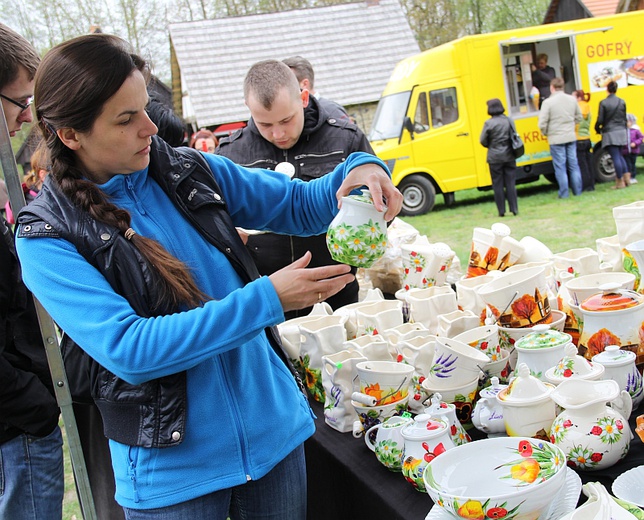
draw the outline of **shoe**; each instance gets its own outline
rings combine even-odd
[[[630,183],[631,184],[638,184],[638,182],[636,178],[632,177],[631,176]]]
[[[624,184],[625,188],[626,187],[630,186],[631,177],[631,173],[629,172],[625,172],[623,176]]]
[[[615,181],[615,185],[611,187],[613,188],[611,189],[620,189],[625,188],[624,178],[623,177],[621,178],[616,178]]]
[[[504,214],[499,214],[498,216],[502,218],[506,215]]]
[[[519,212],[518,214],[518,211],[514,212],[512,212],[514,216],[518,216]]]

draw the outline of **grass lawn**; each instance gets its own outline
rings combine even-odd
[[[480,191],[475,189],[456,192],[456,204],[446,207],[442,202],[442,196],[437,196],[437,204],[432,212],[418,217],[403,217],[404,221],[410,224],[427,236],[430,242],[444,242],[454,250],[465,270],[468,263],[473,227],[489,228],[496,222],[502,222],[510,227],[512,237],[519,240],[525,236],[531,236],[543,242],[555,253],[578,247],[596,247],[595,239],[617,234],[612,212],[613,207],[644,199],[644,160],[638,158],[638,177],[639,183],[624,189],[614,190],[611,183],[597,184],[595,192],[584,192],[581,196],[562,199],[557,198],[557,187],[543,178],[537,182],[517,186],[519,215],[515,217],[508,210],[503,218],[498,217],[492,190]]]
[[[428,237],[431,242],[444,242],[454,250],[459,258],[464,272],[468,263],[473,227],[489,228],[494,222],[503,222],[511,228],[513,237],[519,240],[527,234],[543,242],[555,253],[578,247],[596,247],[595,239],[617,234],[612,212],[613,207],[644,199],[644,161],[640,158],[638,162],[638,176],[640,183],[621,190],[611,190],[612,184],[598,184],[595,191],[565,200],[558,199],[556,186],[543,179],[535,183],[518,186],[519,214],[516,218],[509,211],[503,219],[498,217],[492,191],[469,190],[456,193],[456,203],[448,207],[441,202],[437,204],[432,212],[422,216],[402,218]],[[64,520],[81,520],[82,516],[76,494],[71,466],[66,448],[65,453],[65,469],[66,489],[63,514]]]

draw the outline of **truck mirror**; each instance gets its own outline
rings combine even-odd
[[[404,128],[410,133],[410,136],[413,141],[414,137],[414,125],[410,117],[406,116],[404,119],[403,124]]]

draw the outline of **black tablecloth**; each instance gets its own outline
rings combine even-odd
[[[404,478],[401,473],[391,472],[379,463],[374,454],[366,446],[363,438],[357,439],[350,433],[340,433],[325,424],[322,405],[311,400],[311,405],[317,417],[316,423],[317,431],[305,444],[307,460],[308,494],[308,520],[424,520],[433,504],[429,495],[417,491]],[[628,455],[612,467],[602,470],[590,472],[578,472],[583,482],[598,481],[611,493],[611,484],[616,477],[627,470],[644,464],[644,445],[637,435],[632,441]],[[634,431],[636,416],[644,413],[644,402],[632,415],[630,422]],[[469,433],[474,437],[483,438],[483,433],[473,429]],[[586,500],[582,493],[580,503]]]

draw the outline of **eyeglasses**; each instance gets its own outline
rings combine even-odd
[[[30,96],[26,98],[26,103],[21,103],[9,97],[2,94],[0,94],[0,98],[2,98],[18,107],[23,111],[27,110],[31,105],[33,102],[33,96]]]

